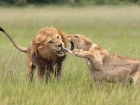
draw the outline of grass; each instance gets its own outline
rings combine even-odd
[[[0,25],[10,33],[14,40],[19,44],[23,46],[27,46],[29,44],[33,37],[39,29],[48,26],[53,26],[62,30],[67,34],[76,33],[81,33],[86,35],[90,38],[96,43],[102,46],[107,49],[110,53],[128,57],[133,58],[140,59],[140,48],[139,44],[140,34],[140,6],[103,6],[85,7],[49,6],[38,7],[32,6],[18,8],[20,7],[12,7],[8,8],[4,7],[0,7]],[[104,104],[111,105],[138,105],[140,98],[140,89],[131,86],[123,87],[119,84],[114,84],[104,83],[101,87],[97,87],[93,86],[88,70],[84,60],[68,54],[67,58],[64,63],[62,72],[63,74],[61,81],[58,84],[55,79],[53,79],[47,83],[37,84],[34,83],[30,84],[27,82],[26,75],[26,54],[20,52],[16,49],[13,46],[5,36],[0,32],[0,96],[0,105],[100,105]]]

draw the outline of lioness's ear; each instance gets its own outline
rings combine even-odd
[[[70,36],[70,35],[66,35],[68,39]]]
[[[67,35],[68,42],[69,41],[71,40],[71,36],[69,35]]]
[[[92,42],[89,38],[84,38],[84,40],[85,44],[89,45],[93,43]]]

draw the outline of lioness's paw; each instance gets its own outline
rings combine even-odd
[[[84,57],[84,51],[81,49],[74,49],[73,52],[74,55],[80,57]]]
[[[78,52],[84,51],[81,49],[75,49],[74,48],[73,53]]]

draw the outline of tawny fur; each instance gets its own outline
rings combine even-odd
[[[90,74],[93,80],[93,83],[97,85],[104,81],[106,81],[114,83],[125,83],[131,79],[134,84],[138,84],[140,81],[140,61],[138,60],[133,59],[129,58],[121,57],[116,55],[112,55],[108,53],[109,52],[98,45],[94,43],[88,38],[84,35],[77,34],[73,34],[68,36],[68,40],[74,44],[74,47],[73,54],[79,57],[85,58],[87,62],[88,67],[90,72]]]
[[[42,80],[45,75],[46,79],[48,79],[49,78],[51,73],[54,73],[57,79],[59,80],[61,76],[61,73],[62,63],[64,60],[66,56],[64,50],[63,52],[62,47],[67,47],[67,38],[65,34],[61,31],[54,28],[55,27],[45,28],[41,29],[36,35],[32,41],[27,48],[22,47],[16,44],[12,38],[0,27],[0,31],[2,31],[10,40],[17,49],[23,52],[27,53],[27,68],[28,66],[27,74],[29,81],[32,81],[34,70],[35,68],[37,71],[37,79],[38,81]],[[57,53],[60,52],[62,53]]]

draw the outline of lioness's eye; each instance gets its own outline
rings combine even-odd
[[[75,37],[79,38],[78,37],[77,34]]]
[[[49,41],[48,43],[53,43],[53,41]]]

